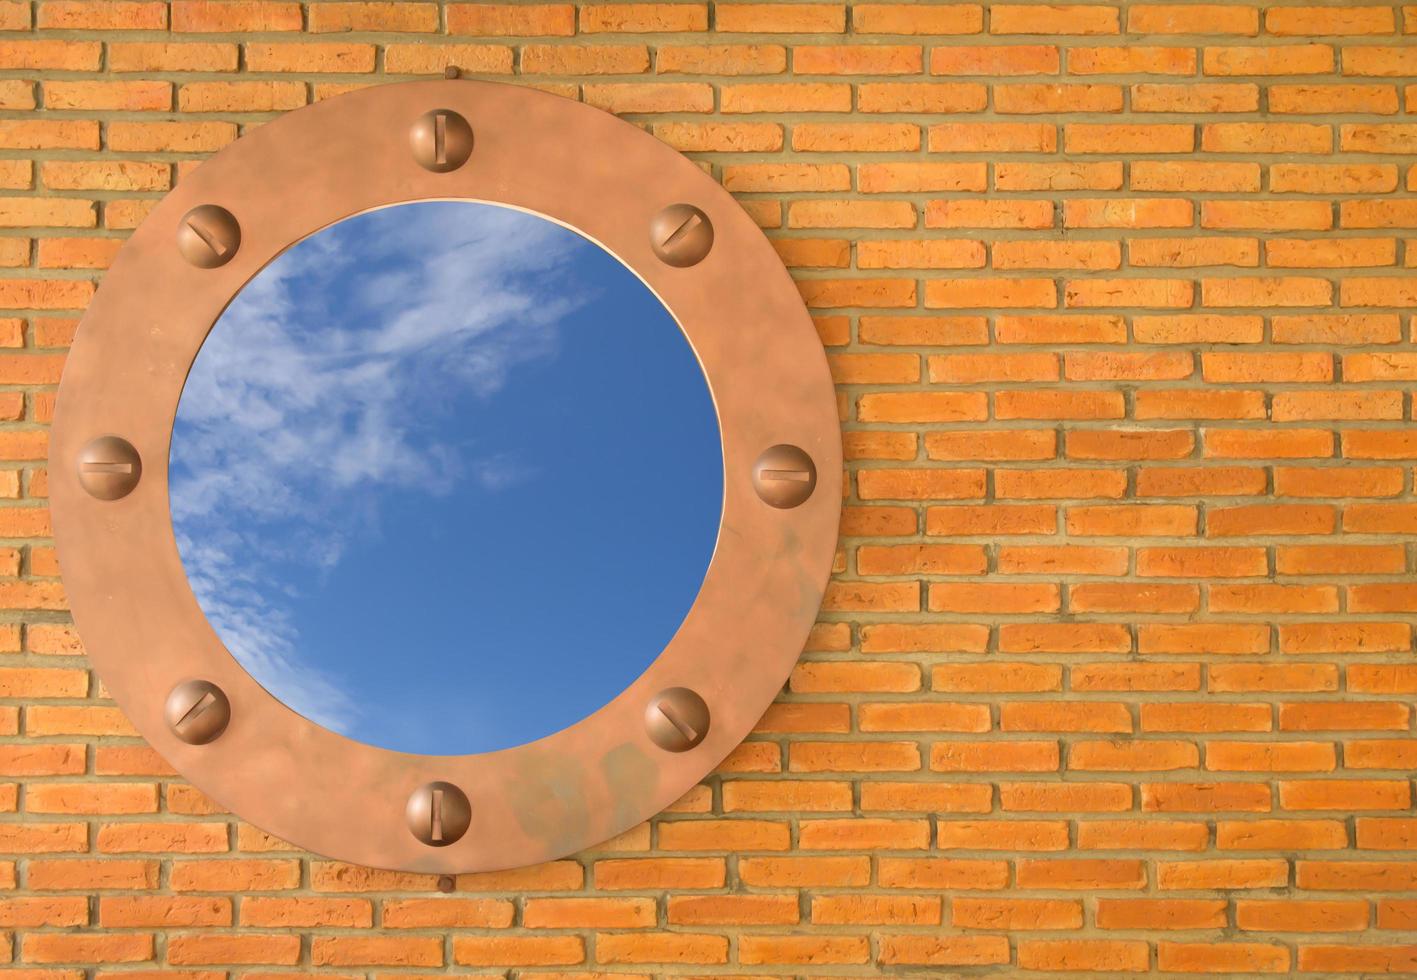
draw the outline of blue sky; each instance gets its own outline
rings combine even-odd
[[[284,253],[249,283],[221,316],[194,363],[179,406],[171,450],[171,504],[179,551],[197,599],[231,654],[268,690],[307,717],[352,738],[408,753],[465,754],[511,747],[555,732],[594,712],[642,673],[673,635],[696,596],[714,549],[722,504],[722,452],[716,416],[701,368],[675,321],[637,277],[597,245],[541,217],[472,202],[423,202],[355,216],[320,232]]]

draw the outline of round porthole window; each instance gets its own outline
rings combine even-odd
[[[486,83],[449,81],[384,86],[333,99],[261,127],[186,176],[121,250],[82,323],[61,383],[50,459],[55,532],[77,626],[105,683],[145,737],[196,785],[262,829],[327,856],[378,867],[438,872],[492,869],[545,861],[611,837],[660,810],[709,772],[749,731],[784,683],[816,614],[835,548],[842,466],[834,394],[816,334],[788,276],[757,227],[707,174],[646,134],[599,111],[541,93]]]

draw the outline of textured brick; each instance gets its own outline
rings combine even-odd
[[[1403,114],[1417,96],[1417,8],[1370,3],[941,3],[793,0],[390,3],[383,0],[0,0],[0,347],[0,612],[0,812],[0,956],[32,980],[98,977],[281,980],[311,969],[343,977],[468,970],[555,980],[586,976],[932,973],[1370,974],[1414,970],[1417,823],[1411,817],[1414,586],[1406,581],[1416,523],[1410,314],[1417,309],[1416,125]],[[784,693],[713,776],[655,818],[592,853],[528,869],[459,876],[456,895],[437,895],[435,877],[368,870],[312,857],[231,817],[144,745],[84,662],[50,537],[45,459],[65,347],[125,236],[204,158],[278,113],[396,77],[439,77],[449,65],[623,114],[718,178],[767,232],[810,307],[839,398],[848,468],[836,576]]]

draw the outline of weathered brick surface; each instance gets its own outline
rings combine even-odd
[[[1417,7],[1331,0],[1187,2],[474,2],[310,0],[0,0],[0,715],[0,962],[26,978],[400,976],[467,970],[520,977],[723,973],[862,976],[882,971],[1227,974],[1417,971],[1417,891],[1413,650],[1417,344]],[[534,869],[463,877],[449,897],[427,876],[367,871],[300,853],[237,820],[173,775],[105,698],[68,620],[46,512],[46,428],[73,327],[118,244],[182,172],[272,115],[361,86],[440,73],[452,63],[469,75],[535,86],[621,114],[708,167],[764,227],[802,287],[839,386],[848,468],[839,568],[801,665],[747,744],[670,811],[594,851]]]

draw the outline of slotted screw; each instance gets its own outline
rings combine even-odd
[[[420,166],[435,173],[447,173],[461,167],[469,158],[473,149],[474,139],[472,128],[463,116],[449,109],[436,109],[423,114],[414,122],[409,135],[413,157]]]
[[[141,459],[136,449],[124,439],[111,435],[96,438],[87,443],[79,452],[76,463],[80,485],[93,497],[107,501],[117,500],[129,494],[138,484],[142,471]]]
[[[645,710],[645,722],[649,738],[666,751],[681,752],[694,748],[706,737],[710,724],[710,713],[706,702],[695,691],[681,687],[665,689],[651,699]]]
[[[231,260],[238,251],[241,240],[241,230],[236,218],[226,209],[217,205],[207,204],[191,208],[182,219],[177,230],[177,245],[180,252],[189,263],[200,268],[210,269],[222,266]]]
[[[710,251],[714,240],[713,226],[705,213],[693,205],[680,203],[666,206],[655,215],[650,224],[650,238],[653,252],[665,263],[675,267],[688,267],[702,261]]]
[[[195,745],[211,743],[227,729],[231,716],[230,703],[223,691],[213,683],[203,680],[191,680],[178,685],[170,692],[165,705],[165,718],[169,727],[180,740]]]
[[[405,812],[408,826],[412,834],[425,845],[436,847],[447,846],[462,838],[470,826],[471,808],[467,796],[454,784],[435,780],[417,788],[409,797]]]
[[[781,444],[768,448],[759,456],[752,469],[752,480],[759,497],[770,506],[781,509],[789,509],[804,503],[814,491],[817,477],[815,465],[808,454],[796,446]]]

